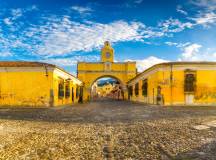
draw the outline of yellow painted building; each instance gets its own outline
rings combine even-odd
[[[97,88],[97,92],[99,96],[104,97],[105,97],[114,89],[115,85],[113,83],[113,85],[109,83],[107,83],[101,86],[98,86]]]
[[[170,62],[168,63],[163,63],[155,65],[144,71],[128,82],[128,90],[129,94],[128,98],[133,101],[137,101],[146,103],[150,104],[171,105],[216,105],[216,75],[216,62]]]
[[[104,46],[101,51],[101,61],[99,62],[78,62],[77,69],[78,74],[78,78],[84,83],[84,100],[90,100],[91,95],[92,85],[99,79],[105,77],[110,77],[118,80],[122,87],[125,93],[126,96],[127,94],[127,82],[136,76],[136,63],[134,62],[114,62],[114,50],[111,46],[109,42],[105,42]]]
[[[98,79],[105,77],[110,77],[116,79],[119,83],[112,93],[113,97],[117,97],[117,99],[125,99],[127,96],[129,100],[141,102],[149,104],[170,105],[216,105],[216,75],[216,62],[171,62],[158,64],[151,67],[138,75],[136,73],[136,62],[114,62],[114,51],[109,42],[105,42],[105,44],[101,51],[101,62],[78,62],[78,75],[79,79],[60,68],[51,64],[35,62],[0,62],[0,106],[57,106],[77,103],[83,101],[90,100],[91,94]],[[106,93],[110,92],[109,88]]]
[[[35,62],[0,62],[0,105],[3,106],[47,106],[57,106],[61,105],[77,103],[79,99],[82,100],[82,83],[81,81],[57,66],[51,64]]]

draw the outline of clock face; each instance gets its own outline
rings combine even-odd
[[[111,56],[112,55],[108,52],[106,52],[106,58],[110,58]]]

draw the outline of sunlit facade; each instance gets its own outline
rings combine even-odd
[[[216,105],[216,76],[212,76],[216,74],[216,62],[170,62],[166,63],[158,64],[144,71],[128,82],[128,86],[129,94],[128,98],[132,101],[143,102],[148,104],[171,105]]]
[[[136,63],[134,62],[114,62],[114,50],[111,46],[109,42],[105,42],[104,46],[101,51],[101,61],[99,62],[78,62],[77,73],[78,71],[78,77],[82,82],[83,80],[84,88],[84,100],[90,100],[91,96],[92,85],[99,79],[105,77],[110,77],[116,79],[120,83],[125,94],[126,96],[127,94],[127,82],[136,76]]]
[[[0,62],[0,106],[22,106],[20,107],[28,106],[37,107],[44,106],[48,107],[64,105],[77,103],[77,102],[82,100],[82,82],[72,75],[68,73],[62,69],[51,64],[35,62]]]

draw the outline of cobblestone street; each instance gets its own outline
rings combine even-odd
[[[168,107],[152,106],[124,101],[114,101],[102,100],[100,101],[70,106],[51,108],[30,109],[28,108],[0,108],[0,159],[80,159],[90,159],[95,160],[104,159],[109,156],[113,159],[207,159],[216,159],[216,107],[200,107],[196,106],[192,107]]]

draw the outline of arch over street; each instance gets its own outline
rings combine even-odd
[[[114,62],[114,50],[111,46],[109,42],[105,42],[104,46],[101,51],[101,61],[99,62],[78,62],[77,69],[78,75],[77,75],[80,80],[83,81],[84,85],[84,99],[90,100],[91,98],[91,88],[93,83],[99,79],[105,77],[110,77],[118,80],[120,83],[125,94],[126,97],[127,95],[127,88],[126,86],[127,82],[136,76],[136,62]]]

